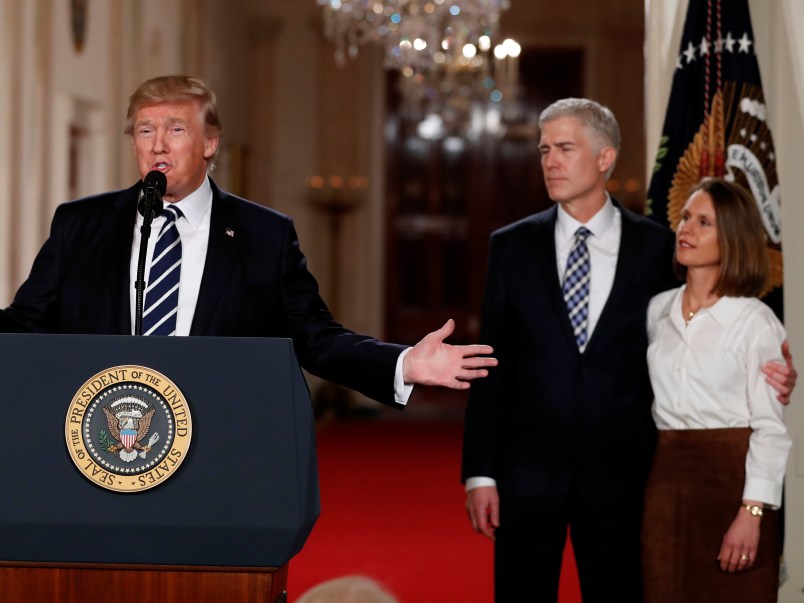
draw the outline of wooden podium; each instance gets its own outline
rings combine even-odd
[[[285,602],[289,560],[302,548],[320,512],[312,406],[290,340],[252,338],[144,337],[53,335],[0,335],[0,410],[6,430],[0,441],[0,555],[0,602],[47,602],[74,603],[124,597],[142,603]],[[65,436],[65,424],[71,403],[88,379],[110,368],[122,366],[147,367],[170,379],[183,394],[192,417],[192,437],[184,459],[171,476],[152,488],[128,493],[106,489],[88,479],[75,464]]]
[[[255,568],[158,566],[67,564],[33,564],[0,562],[0,599],[5,603],[85,603],[106,594],[130,593],[132,598],[138,602],[189,603],[283,603],[287,600],[287,564],[281,568]]]

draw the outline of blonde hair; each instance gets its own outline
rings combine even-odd
[[[346,576],[326,581],[308,590],[298,599],[296,603],[400,603],[397,599],[375,581],[369,578],[361,576]]]
[[[201,110],[206,131],[208,136],[220,136],[222,129],[222,125],[218,115],[215,94],[202,79],[183,75],[170,75],[152,78],[141,84],[130,97],[126,118],[125,134],[129,135],[133,133],[135,114],[143,107],[162,103],[175,102],[194,102],[198,104]]]

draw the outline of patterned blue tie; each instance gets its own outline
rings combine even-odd
[[[167,203],[161,214],[165,219],[155,246],[149,272],[148,285],[145,291],[142,331],[144,335],[175,335],[178,304],[179,284],[182,256],[181,242],[176,224],[176,220],[183,215],[181,210]]]
[[[563,294],[576,342],[580,351],[584,351],[588,335],[588,313],[590,282],[590,257],[586,240],[591,233],[587,228],[582,226],[575,232],[575,242],[567,261],[563,286]]]

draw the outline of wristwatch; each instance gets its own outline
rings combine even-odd
[[[752,516],[761,518],[763,515],[763,508],[757,505],[753,504],[747,504],[743,506]]]

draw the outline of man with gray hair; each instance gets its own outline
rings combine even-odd
[[[467,510],[475,530],[495,541],[495,598],[497,602],[556,602],[562,558],[568,530],[572,541],[584,603],[640,602],[640,537],[644,486],[653,455],[656,433],[651,414],[652,393],[646,363],[646,309],[651,296],[677,285],[672,269],[674,233],[624,208],[609,196],[605,185],[614,167],[620,146],[619,128],[612,111],[591,100],[570,98],[553,103],[540,114],[540,151],[545,183],[554,207],[498,230],[491,236],[481,342],[493,346],[500,365],[472,389],[466,411],[462,476],[467,488]],[[776,365],[764,367],[768,379],[786,400],[796,371]]]

